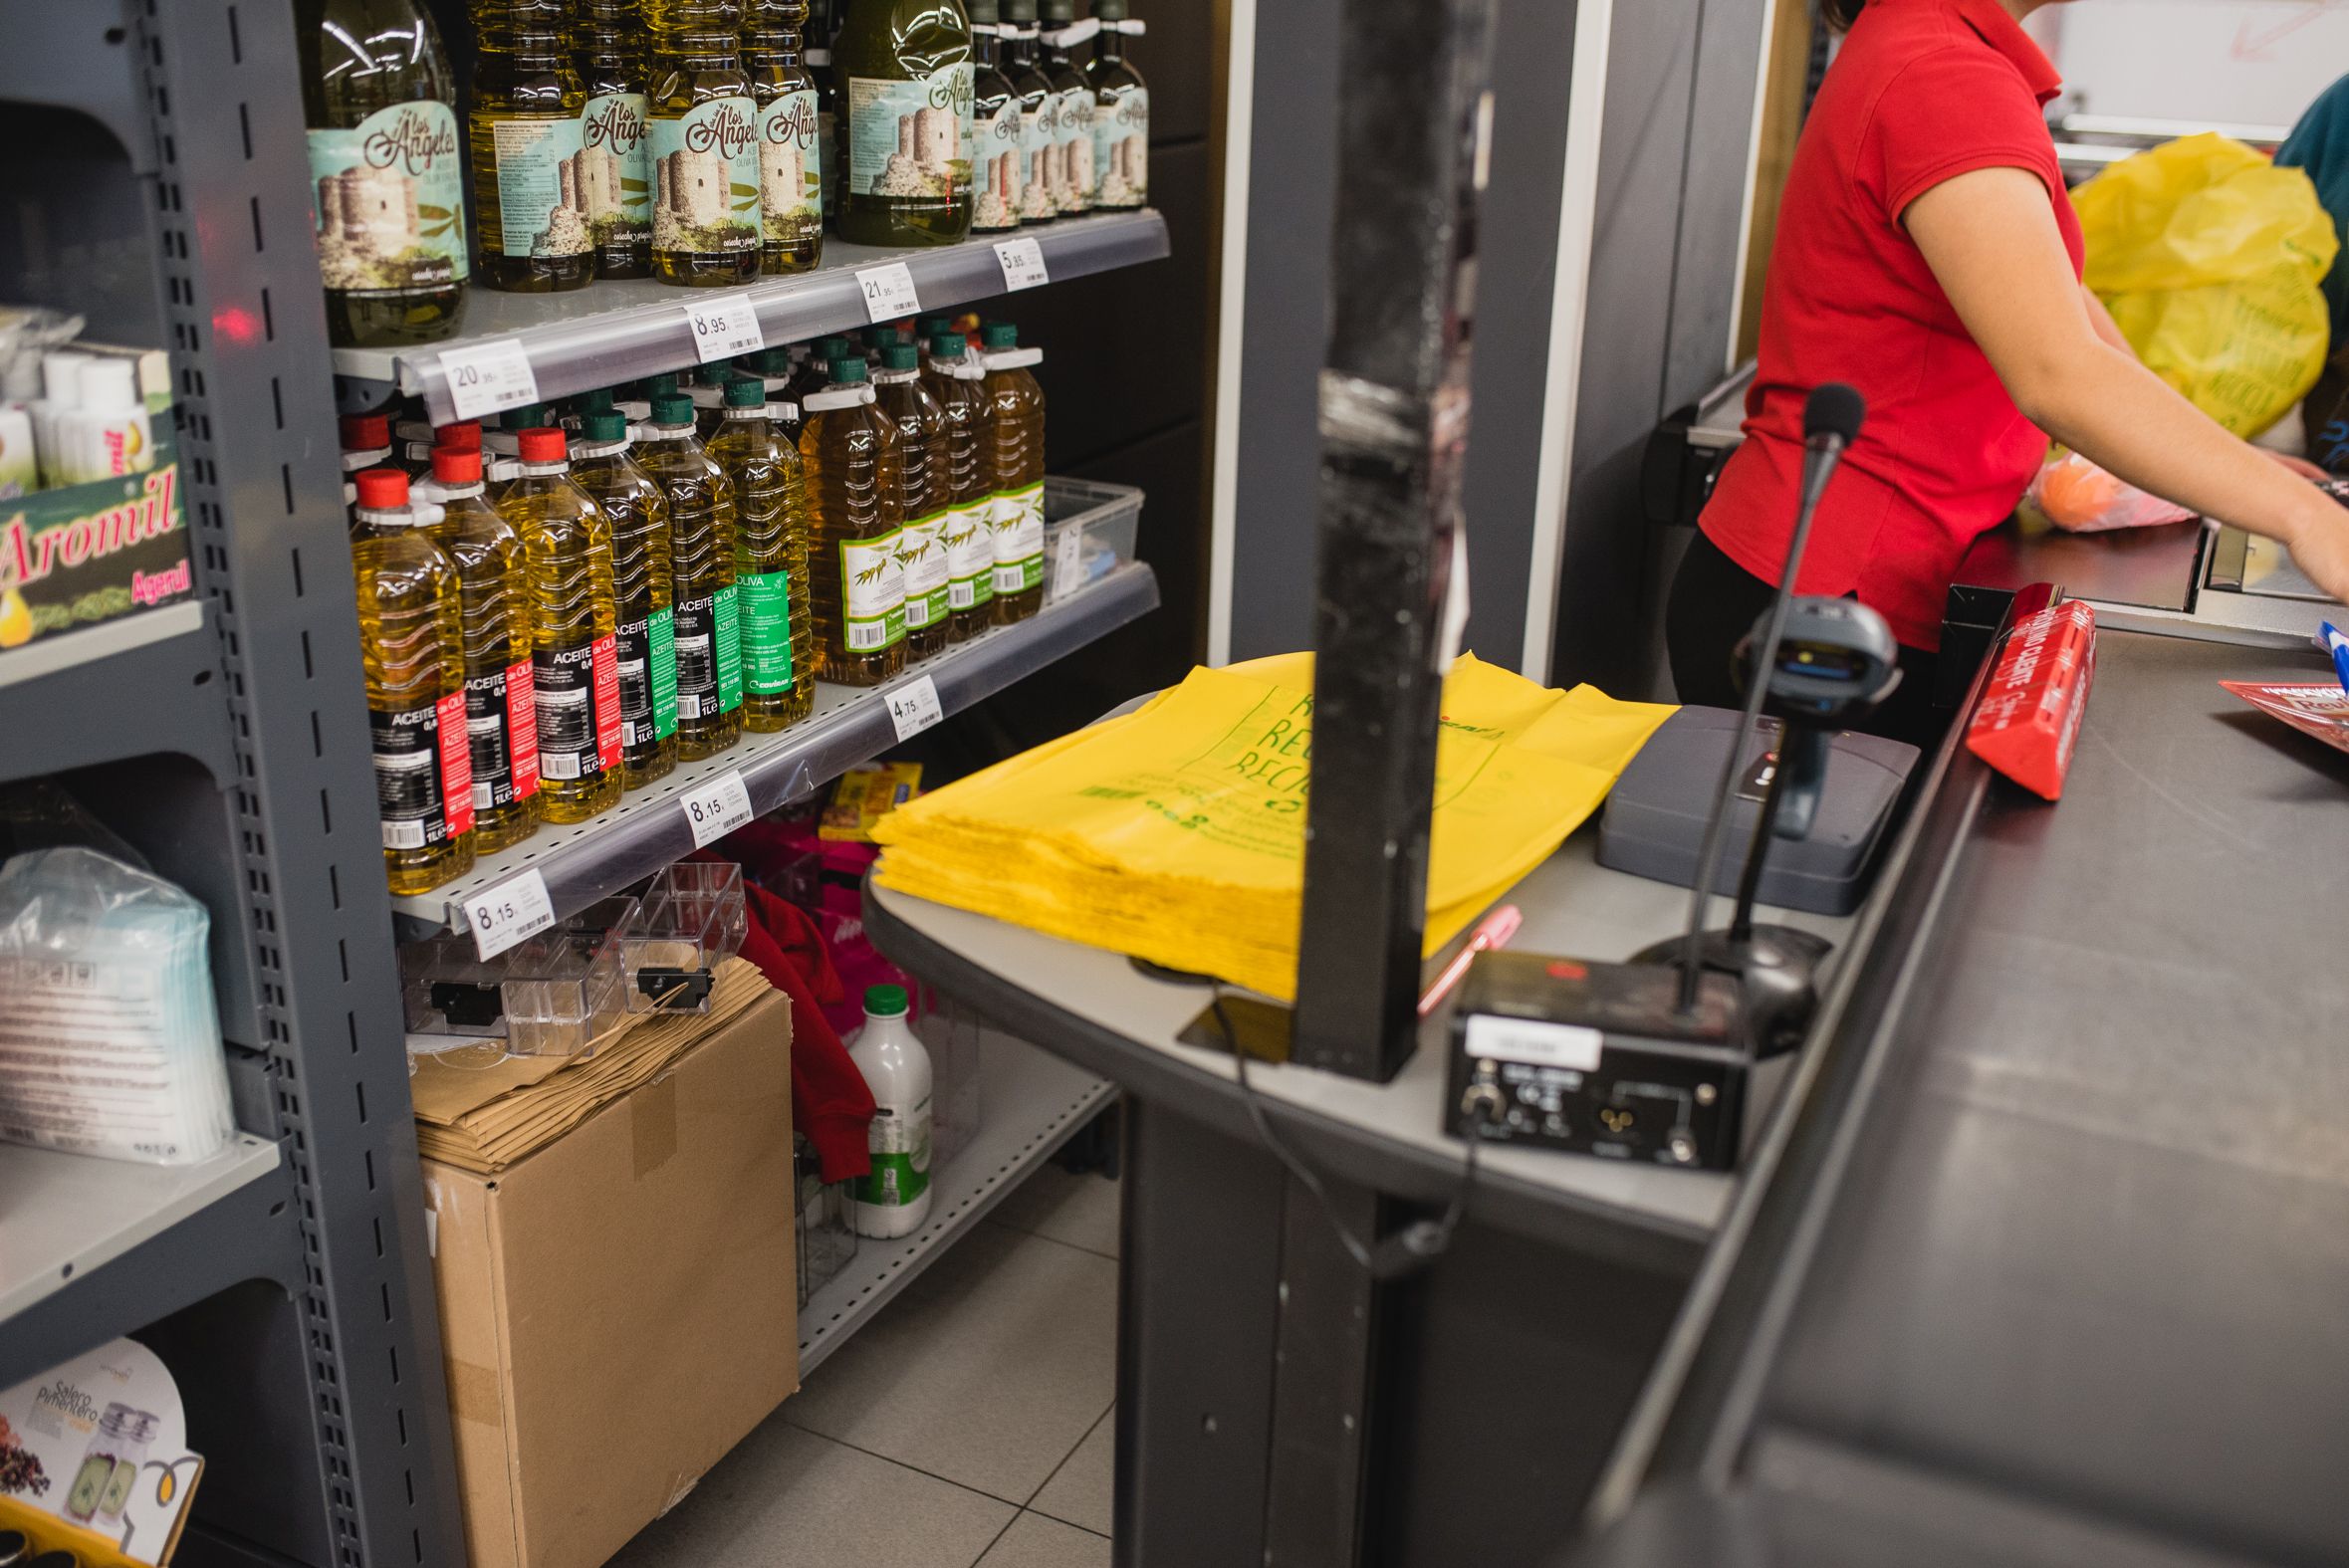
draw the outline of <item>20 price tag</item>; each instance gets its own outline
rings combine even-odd
[[[903,742],[941,722],[943,710],[933,679],[926,675],[884,694],[884,700],[898,741]]]
[[[1061,529],[1055,551],[1055,562],[1051,596],[1057,601],[1083,585],[1084,579],[1082,561],[1082,531],[1073,527]]]
[[[681,796],[681,805],[698,849],[750,822],[754,813],[744,781],[738,771],[729,771],[704,781]]]
[[[688,302],[683,307],[690,326],[699,362],[706,363],[764,349],[766,343],[753,301],[747,293],[732,293],[712,300]]]
[[[879,325],[918,314],[921,309],[914,281],[907,263],[898,262],[858,271],[856,276],[870,322]]]
[[[478,955],[484,961],[553,926],[556,917],[543,876],[533,868],[462,901],[463,916],[474,934]]]
[[[1040,242],[1032,237],[995,242],[994,247],[1004,278],[1007,291],[1016,291],[1041,286],[1049,282],[1048,268]]]
[[[437,356],[447,381],[454,421],[475,420],[540,401],[531,361],[519,339],[509,338],[444,350]]]

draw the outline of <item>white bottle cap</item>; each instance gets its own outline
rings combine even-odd
[[[128,358],[93,358],[81,367],[79,394],[83,411],[106,415],[131,413],[143,408],[137,385],[135,363]]]
[[[63,412],[79,406],[81,380],[84,369],[95,361],[93,355],[71,350],[55,350],[43,354],[41,362],[45,397],[54,412]]]
[[[4,374],[0,379],[0,399],[9,402],[28,402],[40,396],[42,391],[41,355],[34,350],[20,350],[9,359]]]

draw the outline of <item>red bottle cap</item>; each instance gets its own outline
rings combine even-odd
[[[341,443],[345,451],[359,451],[386,448],[391,444],[388,418],[381,414],[344,416],[340,421]]]
[[[375,468],[362,471],[355,476],[356,504],[361,508],[372,510],[396,510],[409,504],[409,477],[400,470],[389,468]]]
[[[470,485],[480,483],[483,475],[483,459],[479,450],[465,450],[448,446],[434,449],[431,462],[433,477],[444,485]]]
[[[435,428],[434,447],[463,451],[479,452],[482,447],[481,425],[479,421],[464,421]]]
[[[540,428],[521,431],[518,438],[519,456],[524,463],[559,463],[567,460],[567,439],[564,431],[554,428]]]

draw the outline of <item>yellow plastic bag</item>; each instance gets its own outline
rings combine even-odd
[[[2085,278],[2145,363],[2212,417],[2239,436],[2254,438],[2296,404],[2314,384],[2328,353],[2329,316],[2319,287],[2341,243],[2305,172],[2276,167],[2252,148],[2213,132],[2174,140],[2117,163],[2072,193],[2086,243]]]

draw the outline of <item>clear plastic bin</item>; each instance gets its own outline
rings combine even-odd
[[[1046,533],[1044,559],[1046,604],[1053,603],[1105,576],[1122,563],[1134,560],[1143,492],[1133,487],[1048,475],[1045,484]],[[1064,542],[1073,534],[1077,542],[1072,547]]]
[[[747,925],[747,912],[739,865],[691,861],[673,864],[654,876],[642,895],[640,915],[627,940],[626,965],[630,982],[626,994],[626,1010],[707,1012],[715,968],[740,950]]]
[[[813,1293],[831,1280],[856,1256],[857,1236],[850,1219],[849,1182],[823,1184],[815,1148],[803,1134],[794,1134],[794,1169],[798,1211],[795,1224],[798,1258],[797,1279],[797,1304],[805,1309]]]
[[[976,1138],[982,1124],[981,1024],[977,1014],[964,1007],[944,1002],[925,988],[921,994],[927,1009],[915,1028],[931,1058],[933,1071],[933,1174],[952,1163]]]
[[[603,899],[506,954],[506,973],[502,988],[509,1052],[519,1055],[587,1055],[625,1016],[629,987],[626,954],[638,931],[639,900],[625,894]]]
[[[466,1036],[503,1039],[505,1031],[502,986],[506,974],[503,955],[486,963],[478,960],[475,942],[470,936],[450,936],[403,944],[398,948],[406,1032],[414,1034]]]

